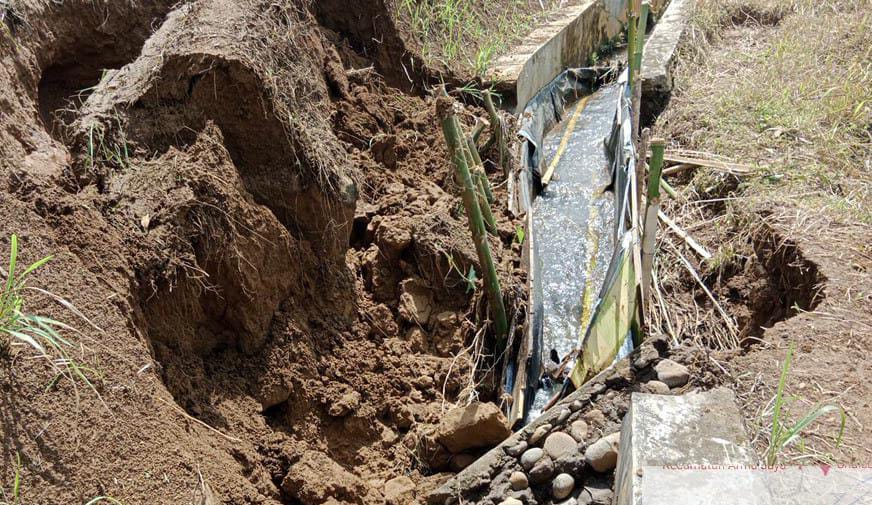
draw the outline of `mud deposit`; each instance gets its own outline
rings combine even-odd
[[[81,503],[106,494],[128,503],[413,503],[464,463],[418,450],[432,425],[455,402],[498,399],[495,374],[472,373],[469,346],[488,318],[480,284],[472,290],[464,276],[479,268],[430,98],[398,92],[402,38],[385,18],[371,26],[360,21],[382,7],[350,8],[341,16],[328,1],[315,10],[309,3],[206,0],[177,5],[167,2],[15,2],[4,8],[0,33],[0,164],[6,184],[0,193],[5,252],[10,234],[19,234],[24,263],[52,253],[55,257],[31,282],[71,301],[94,325],[78,319],[53,301],[34,295],[27,308],[77,326],[75,358],[90,368],[95,391],[69,380],[52,381],[52,369],[21,346],[2,359],[0,378],[0,484],[21,475],[22,503]],[[523,281],[514,223],[506,215],[500,171],[491,166],[500,236],[490,238],[508,303],[520,303]],[[421,84],[427,73],[411,68],[409,78]],[[472,126],[478,111],[469,109],[462,119]],[[367,41],[374,39],[387,41],[376,51]]]

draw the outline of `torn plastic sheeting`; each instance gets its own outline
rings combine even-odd
[[[520,213],[527,213],[529,224],[534,194],[540,187],[543,162],[542,147],[545,134],[563,119],[567,106],[594,91],[594,87],[601,74],[593,69],[568,69],[537,94],[528,104],[520,118],[521,156],[521,169],[517,181]],[[624,316],[629,313],[635,318],[635,290],[625,286],[617,291],[614,307],[627,307],[632,302],[630,310],[610,311],[611,302],[606,303],[609,294],[621,280],[630,280],[635,289],[635,270],[626,270],[628,257],[630,269],[634,265],[631,246],[621,247],[612,257],[606,279],[595,302],[591,323],[579,339],[582,347],[593,339],[596,343],[596,356],[591,356],[584,376],[598,368],[604,368],[632,349],[632,342],[621,329],[634,326],[634,318],[628,325]],[[610,165],[617,212],[614,231],[616,239],[625,244],[625,232],[632,224],[629,191],[635,191],[635,154],[631,138],[629,95],[625,71],[617,81],[624,87],[615,105],[616,111],[610,135],[604,140]],[[533,401],[541,372],[543,317],[542,286],[540,276],[531,271],[529,285],[530,306],[526,342],[518,358],[518,370],[521,370],[521,360],[525,360],[523,374],[509,378],[504,385],[506,391],[523,392],[513,397],[522,399],[523,405],[519,410],[515,405],[512,412],[522,411],[520,417],[524,418]],[[591,338],[591,328],[602,321],[605,313],[622,314],[624,322],[613,326],[613,330],[624,334],[611,337],[611,345],[600,345],[611,331],[600,325]],[[529,242],[536,241],[536,230],[529,229]],[[577,360],[573,373],[582,367],[582,360]],[[515,384],[519,379],[525,384]],[[532,269],[535,261],[529,262]],[[518,418],[513,414],[512,422]]]
[[[531,190],[526,194],[521,193],[522,210],[526,210],[532,202],[534,188],[539,188],[542,160],[541,148],[545,134],[562,120],[567,105],[592,92],[599,74],[595,69],[583,68],[579,69],[568,69],[563,72],[544,88],[529,102],[521,116],[519,134],[522,139],[521,156],[522,185]]]

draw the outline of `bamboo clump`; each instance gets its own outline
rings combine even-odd
[[[456,172],[457,180],[461,187],[463,203],[468,217],[468,222],[481,268],[490,311],[494,321],[498,349],[504,347],[508,324],[499,281],[488,241],[485,220],[482,209],[482,202],[487,206],[487,201],[483,191],[478,189],[479,185],[474,181],[467,158],[473,158],[454,111],[454,102],[446,97],[440,97],[437,102],[437,112],[440,119],[443,132]]]

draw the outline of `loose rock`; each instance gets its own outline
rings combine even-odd
[[[498,505],[523,505],[523,502],[515,498],[510,497],[505,499]]]
[[[562,432],[554,432],[547,437],[543,446],[545,453],[553,459],[557,459],[568,453],[572,453],[577,451],[577,443],[573,437],[566,433]]]
[[[616,464],[617,460],[620,437],[620,431],[601,438],[587,448],[585,455],[585,459],[588,465],[598,472],[605,472],[614,468]]]
[[[645,343],[640,347],[637,355],[633,361],[633,367],[638,370],[644,369],[651,364],[651,363],[659,358],[659,354],[653,345]]]
[[[436,440],[451,452],[456,454],[470,448],[489,447],[495,446],[511,435],[507,420],[498,407],[492,403],[477,403],[464,407],[459,407],[451,410],[444,416],[437,429]]]
[[[513,490],[517,491],[525,489],[529,487],[529,482],[527,477],[525,473],[519,471],[515,471],[510,475],[509,479],[511,486]]]
[[[686,367],[669,359],[664,359],[655,366],[655,370],[659,381],[664,383],[671,388],[679,387],[685,385],[689,381],[690,373]]]
[[[568,419],[571,414],[571,410],[565,408],[560,411],[556,420],[557,425],[558,424],[562,424]]]
[[[543,424],[537,428],[529,438],[529,445],[535,445],[543,438],[549,433],[552,428],[552,424]]]
[[[544,455],[544,451],[540,448],[531,448],[523,453],[520,459],[520,462],[523,468],[527,470],[531,469]]]
[[[554,472],[554,462],[550,457],[544,456],[529,470],[529,481],[534,484],[540,484],[545,482],[553,476]]]
[[[552,496],[558,500],[568,497],[571,493],[575,484],[574,478],[570,475],[565,473],[561,473],[552,481]]]
[[[598,409],[594,409],[585,413],[583,416],[584,420],[590,425],[594,427],[601,427],[605,424],[606,420],[605,416],[602,411]]]
[[[576,412],[582,409],[583,408],[583,404],[580,400],[576,400],[572,402],[571,402],[569,407],[572,412]]]
[[[407,503],[414,499],[415,484],[408,476],[399,476],[388,481],[384,485],[383,494],[387,502],[391,504],[396,503]]]
[[[505,448],[505,450],[508,455],[513,457],[517,457],[523,453],[527,449],[528,445],[526,441],[522,441],[517,444],[513,446]]]
[[[459,472],[467,467],[475,461],[476,461],[477,457],[470,454],[458,454],[451,458],[450,468],[455,472]]]
[[[648,392],[652,394],[658,394],[662,395],[669,394],[670,388],[665,383],[655,380],[653,380],[648,382],[644,385],[644,389]]]
[[[578,442],[584,442],[587,436],[588,432],[588,426],[586,422],[582,420],[577,420],[572,423],[570,429],[570,434],[573,439]]]

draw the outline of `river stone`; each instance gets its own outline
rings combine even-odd
[[[529,439],[529,445],[535,445],[543,438],[549,433],[552,428],[552,424],[544,424],[535,429],[535,430]]]
[[[529,481],[534,484],[540,484],[545,482],[553,476],[554,472],[554,464],[552,459],[548,456],[544,456],[529,470]]]
[[[505,499],[498,505],[524,505],[522,501],[512,497],[509,497]]]
[[[568,419],[571,414],[571,410],[565,408],[560,411],[556,420],[557,425],[558,424],[562,424]]]
[[[440,422],[436,432],[436,440],[451,452],[455,454],[471,448],[490,447],[495,446],[510,436],[511,432],[506,419],[499,407],[492,403],[476,403],[463,407],[458,407],[449,411]]]
[[[520,456],[527,448],[528,446],[527,442],[522,441],[517,444],[513,446],[505,448],[505,451],[509,456],[516,457]]]
[[[585,459],[588,465],[598,472],[605,472],[611,470],[615,467],[617,461],[620,438],[620,431],[601,438],[589,446],[585,453]]]
[[[540,448],[531,448],[526,451],[521,455],[520,462],[522,467],[527,470],[531,469],[544,455],[544,451]]]
[[[515,471],[510,475],[509,479],[511,486],[513,490],[517,491],[525,489],[529,487],[529,483],[526,474],[520,471]]]
[[[652,380],[644,384],[645,390],[652,394],[666,395],[669,394],[670,388],[664,383],[656,380]]]
[[[571,497],[566,500],[558,503],[555,505],[578,505],[578,501],[574,498]]]
[[[582,409],[583,407],[583,402],[579,400],[573,400],[575,401],[571,402],[569,407],[572,412],[576,412]]]
[[[554,432],[547,437],[543,446],[545,453],[553,459],[557,459],[565,454],[577,451],[577,443],[573,437],[566,433],[562,432]]]
[[[668,359],[664,359],[655,366],[655,370],[659,381],[664,383],[671,388],[679,387],[685,385],[689,381],[690,375],[689,371],[685,366]]]
[[[562,473],[555,477],[552,483],[552,495],[556,500],[560,500],[569,496],[573,489],[575,484],[574,479],[570,474]]]
[[[584,442],[587,436],[588,432],[588,426],[586,422],[582,420],[577,420],[572,423],[570,427],[570,434],[573,439],[578,442]]]

